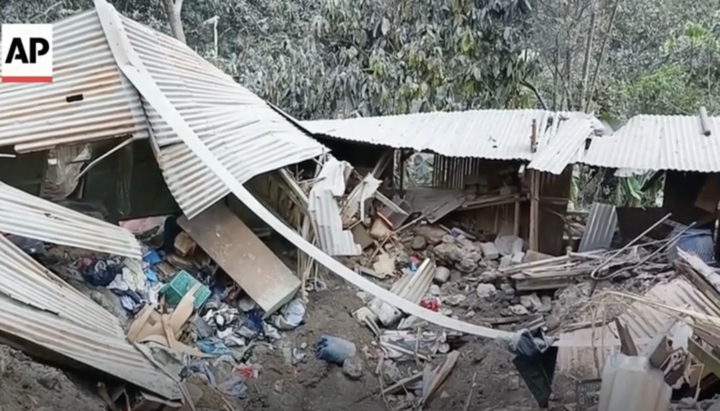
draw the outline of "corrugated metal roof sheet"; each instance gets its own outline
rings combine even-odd
[[[106,31],[102,28],[97,9],[76,15],[55,24],[55,53],[54,82],[50,84],[3,85],[0,91],[0,145],[14,145],[18,151],[46,149],[53,146],[121,136],[148,137],[152,129],[155,152],[169,187],[186,215],[191,218],[229,193],[216,177],[195,157],[150,106],[142,102],[136,90],[118,70],[107,39],[111,37],[113,44],[121,42],[134,51],[160,88],[195,131],[241,182],[257,175],[318,156],[327,150],[262,100],[178,41],[117,14],[112,8],[107,16],[117,24]],[[67,97],[80,96],[80,101],[68,101]]]
[[[142,257],[141,245],[130,231],[94,218],[34,196],[0,182],[0,232],[3,232],[63,245],[139,259]]]
[[[584,252],[610,248],[617,227],[618,219],[615,205],[597,203],[593,203],[587,221],[578,249],[578,252]]]
[[[32,342],[52,351],[131,383],[170,399],[180,399],[181,395],[177,383],[164,372],[158,368],[140,351],[128,342],[116,318],[39,264],[2,236],[0,236],[0,322],[0,330],[27,341]]]
[[[709,125],[712,133],[709,137],[703,134],[699,116],[638,115],[632,118],[611,136],[594,139],[581,161],[589,165],[612,168],[624,168],[638,170],[669,170],[711,172],[720,172],[720,117],[711,117]]]
[[[650,299],[675,307],[686,308],[693,311],[711,316],[720,316],[720,309],[715,305],[689,282],[683,278],[678,278],[670,282],[656,285],[645,296]],[[642,302],[634,302],[629,307],[619,318],[621,322],[628,330],[641,352],[655,337],[664,332],[674,319],[668,315]],[[586,368],[595,368],[593,350],[590,337],[592,329],[582,329],[560,335],[561,345],[558,359],[559,369],[564,372],[572,372]],[[605,354],[613,352],[619,347],[619,338],[613,323],[605,325]],[[595,348],[598,352],[599,365],[601,370],[604,362],[601,352],[602,348],[600,338],[603,333],[603,329],[599,327],[595,331]]]
[[[536,120],[540,131],[551,113],[543,110],[475,110],[460,112],[437,112],[375,117],[329,120],[303,121],[302,125],[312,132],[363,143],[382,145],[394,148],[405,148],[420,151],[428,150],[442,155],[454,157],[472,157],[507,160],[516,159],[530,160],[532,156],[530,142],[532,119]]]
[[[580,113],[560,113],[554,118],[560,118],[559,122],[554,122],[550,132],[546,132],[544,138],[540,140],[540,145],[537,152],[533,157],[527,168],[558,175],[562,173],[566,166],[578,162],[584,150],[586,140],[596,135],[603,127],[599,120],[591,116]]]
[[[421,151],[425,150],[452,157],[467,157],[504,160],[533,160],[530,167],[559,175],[568,163],[576,160],[587,138],[592,137],[600,123],[592,117],[582,113],[557,113],[541,110],[474,110],[461,112],[439,112],[333,120],[303,121],[302,125],[312,132],[357,142]],[[531,137],[533,119],[538,126],[538,151],[534,155],[531,151]],[[557,122],[553,119],[564,119]]]
[[[340,208],[336,198],[344,195],[347,172],[351,169],[350,165],[330,157],[326,162],[318,175],[309,195],[309,205],[308,210],[312,217],[318,239],[319,248],[329,255],[334,256],[348,256],[361,254],[361,247],[355,243],[353,233],[349,230],[343,230],[343,225]]]
[[[94,9],[54,23],[54,82],[47,84],[3,84],[0,88],[0,146],[14,145],[18,152],[47,149],[56,145],[76,143],[122,136],[148,137],[147,127],[139,97],[133,87],[118,71]],[[79,101],[68,101],[67,97],[82,96]]]
[[[248,90],[235,82],[232,78],[203,59],[188,47],[175,39],[121,16],[122,29],[116,35],[126,36],[127,41],[162,91],[199,136],[239,181],[244,182],[257,175],[318,156],[327,150]],[[151,125],[153,144],[159,163],[169,187],[187,217],[192,218],[229,193],[228,189],[190,151],[151,106],[146,104],[145,108]]]

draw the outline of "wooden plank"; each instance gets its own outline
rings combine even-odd
[[[205,252],[265,311],[267,317],[292,299],[300,286],[300,281],[292,272],[252,231],[245,223],[236,216],[224,204],[217,204],[189,221],[183,216],[177,222]]]

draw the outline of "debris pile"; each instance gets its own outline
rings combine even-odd
[[[702,407],[699,392],[719,367],[713,349],[720,345],[720,275],[702,259],[676,246],[690,228],[671,221],[669,214],[614,250],[615,221],[605,233],[596,230],[605,212],[611,215],[616,209],[596,204],[590,212],[565,220],[572,228],[565,254],[553,257],[532,249],[531,241],[520,236],[519,223],[479,227],[464,220],[458,213],[526,201],[524,190],[505,186],[481,193],[421,189],[394,196],[381,187],[382,162],[365,177],[348,164],[328,157],[311,179],[302,181],[285,169],[275,174],[272,181],[280,182],[291,206],[280,211],[301,235],[350,269],[398,297],[389,301],[360,289],[352,317],[374,334],[374,345],[363,345],[349,336],[326,330],[309,343],[287,342],[292,331],[305,325],[309,292],[325,289],[321,271],[307,254],[293,253],[266,228],[250,227],[227,203],[218,203],[192,219],[174,217],[122,223],[142,241],[142,259],[90,252],[11,235],[5,237],[46,267],[57,273],[121,320],[129,342],[144,351],[182,382],[182,403],[191,404],[198,396],[198,385],[209,387],[225,401],[249,397],[248,384],[263,378],[263,365],[251,354],[259,346],[281,351],[292,368],[317,360],[340,371],[351,384],[373,375],[379,380],[379,395],[391,410],[421,410],[445,394],[443,387],[461,358],[461,349],[473,340],[458,330],[447,329],[395,306],[403,300],[452,319],[498,331],[497,347],[511,353],[518,378],[524,380],[541,408],[560,397],[551,393],[555,371],[585,381],[603,377],[606,368],[624,369],[596,349],[616,346],[635,366],[634,370],[656,370],[663,375],[658,385],[663,393],[692,387],[694,406]],[[131,395],[124,390],[133,411],[158,402],[142,387]],[[661,240],[646,237],[651,230],[669,223],[671,235]],[[101,395],[109,404],[118,402],[117,390],[103,389]],[[670,407],[689,409],[691,401],[686,399]],[[591,397],[604,404],[600,393]],[[181,402],[162,403],[177,408]]]

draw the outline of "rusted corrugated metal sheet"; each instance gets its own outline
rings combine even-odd
[[[36,344],[49,350],[170,399],[182,398],[177,383],[164,372],[156,367],[146,356],[127,341],[117,319],[100,306],[86,297],[35,261],[6,239],[0,235],[0,324],[0,331]]]
[[[143,256],[140,244],[131,232],[121,227],[110,224],[29,194],[0,182],[0,232],[9,233],[52,243],[139,259]]]
[[[578,250],[580,252],[592,251],[602,249],[608,249],[612,242],[618,223],[618,218],[615,206],[607,204],[594,203],[591,208]]]
[[[596,371],[596,357],[601,371],[605,359],[611,353],[619,350],[619,340],[616,328],[613,324],[609,324],[604,327],[595,328],[595,344],[593,349],[591,334],[592,330],[586,329],[560,334],[558,365],[561,372],[573,374],[589,369]],[[641,353],[655,337],[666,331],[674,319],[668,315],[641,302],[634,302],[619,318],[621,322],[628,330]],[[700,313],[715,317],[720,316],[720,310],[713,303],[686,280],[681,277],[668,283],[655,285],[645,296],[650,299],[661,302],[669,306],[684,308]],[[604,332],[604,350],[600,339]]]
[[[148,137],[147,130],[140,100],[135,90],[118,70],[98,20],[97,13],[91,10],[54,23],[54,82],[47,84],[3,84],[0,88],[0,146],[14,145],[18,152],[47,149],[56,145],[78,143],[121,136]]]
[[[419,151],[430,151],[447,157],[476,158],[502,160],[539,160],[531,167],[559,175],[570,162],[575,161],[586,140],[595,135],[599,121],[583,113],[557,113],[541,110],[474,110],[461,112],[437,112],[390,116],[358,118],[339,120],[326,120],[306,121],[301,124],[312,132],[342,139],[400,149],[413,149]],[[531,150],[532,121],[535,120],[538,132],[538,150],[534,155]]]
[[[332,256],[348,256],[361,254],[361,247],[355,243],[353,233],[349,230],[343,230],[341,211],[337,199],[344,194],[347,172],[351,169],[349,164],[337,160],[330,157],[321,170],[309,195],[309,205],[308,209],[312,217],[320,249]]]
[[[257,175],[318,156],[327,150],[270,107],[260,98],[235,82],[232,78],[203,59],[188,47],[175,39],[120,16],[122,28],[117,34],[124,36],[158,86],[191,127],[239,181],[244,182]],[[230,192],[185,146],[174,132],[150,105],[145,105],[152,132],[152,138],[160,166],[171,191],[188,218],[192,218]]]
[[[624,168],[636,170],[668,170],[710,172],[720,172],[720,117],[713,117],[708,120],[712,135],[704,136],[699,116],[639,115],[631,119],[611,136],[594,139],[581,161],[589,165],[613,168]]]

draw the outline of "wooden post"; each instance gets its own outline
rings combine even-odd
[[[519,237],[520,235],[520,225],[521,205],[520,201],[516,201],[514,204],[514,222],[513,233],[514,235]]]
[[[539,251],[539,238],[538,234],[539,230],[539,196],[540,176],[538,171],[534,170],[530,170],[530,189],[531,193],[530,204],[530,217],[529,248],[533,251]]]
[[[539,232],[539,202],[540,176],[538,171],[534,170],[528,170],[530,174],[530,218],[529,241],[529,248],[533,251],[538,251],[539,243],[538,230]],[[535,152],[537,145],[537,123],[534,119],[532,123],[531,146],[532,151]]]

